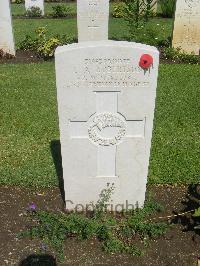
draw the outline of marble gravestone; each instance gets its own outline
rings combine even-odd
[[[42,12],[42,15],[44,15],[44,0],[25,0],[25,9],[27,10],[33,7],[39,7]]]
[[[177,0],[174,25],[173,38],[172,44],[174,48],[179,48],[179,47],[184,51],[189,54],[193,53],[194,54],[199,55],[200,45],[200,0]]]
[[[82,42],[78,44],[73,44],[57,48],[55,53],[56,67],[57,93],[62,160],[66,206],[67,210],[74,210],[78,206],[84,208],[92,202],[96,203],[102,190],[106,188],[108,184],[113,184],[114,189],[108,209],[115,210],[144,206],[149,161],[154,113],[156,93],[159,58],[159,53],[155,47],[135,43],[108,41],[100,41],[98,42]],[[140,64],[142,57],[148,55],[152,60],[152,65],[147,69],[143,69]]]
[[[8,0],[0,0],[0,50],[3,50],[4,53],[7,53],[15,56],[15,49],[13,33],[12,26],[12,21],[10,7],[10,1]]]
[[[84,41],[91,41],[108,40],[108,31],[109,9],[109,0],[77,0],[77,10],[78,32],[78,40],[79,42]]]

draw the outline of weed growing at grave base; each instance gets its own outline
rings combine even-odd
[[[28,230],[19,234],[18,237],[36,237],[41,239],[45,246],[51,246],[61,261],[64,259],[64,252],[63,250],[65,239],[75,237],[80,240],[93,239],[99,240],[102,244],[102,248],[107,252],[116,253],[118,252],[123,253],[127,253],[135,255],[141,255],[143,252],[147,242],[150,239],[164,234],[169,226],[163,222],[158,223],[149,221],[149,216],[161,211],[162,207],[150,199],[146,203],[143,209],[137,209],[116,215],[110,213],[104,212],[101,204],[101,214],[98,208],[98,216],[93,213],[93,217],[90,213],[90,218],[87,217],[87,213],[83,214],[73,213],[69,214],[40,211],[36,209],[29,209],[28,216],[33,224],[31,228]],[[111,191],[107,193],[104,192],[96,206],[97,207],[99,203],[104,203],[104,208]]]

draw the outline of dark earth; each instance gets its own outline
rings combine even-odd
[[[26,64],[33,63],[40,63],[45,61],[43,59],[38,57],[34,52],[30,51],[17,50],[16,55],[17,56],[13,57],[7,54],[2,56],[0,52],[0,64],[11,64],[28,63]]]
[[[28,227],[26,213],[28,206],[34,202],[39,210],[51,210],[55,212],[62,212],[64,208],[63,202],[59,188],[44,189],[38,190],[34,189],[9,186],[0,186],[0,213],[1,217],[0,222],[0,266],[9,265],[61,265],[114,265],[163,266],[169,266],[173,265],[182,266],[197,266],[200,255],[200,235],[195,232],[187,219],[183,215],[175,216],[177,213],[180,214],[194,208],[190,203],[186,203],[186,195],[189,188],[182,186],[149,186],[147,191],[151,191],[155,200],[163,205],[165,210],[158,215],[155,219],[157,221],[165,220],[172,224],[168,230],[167,234],[163,236],[150,241],[150,246],[146,248],[143,255],[139,257],[125,254],[108,254],[102,251],[101,244],[96,240],[79,241],[73,238],[68,239],[65,243],[65,259],[64,263],[51,264],[49,261],[47,264],[35,264],[27,263],[33,254],[38,255],[40,259],[54,259],[54,255],[50,250],[46,249],[46,254],[53,256],[51,257],[41,257],[41,250],[42,240],[28,238],[18,239],[15,235]]]

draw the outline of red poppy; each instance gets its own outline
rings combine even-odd
[[[143,54],[140,59],[139,65],[141,68],[146,69],[150,68],[153,63],[153,57],[151,55],[147,54]]]

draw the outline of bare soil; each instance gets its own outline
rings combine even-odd
[[[30,51],[17,50],[16,55],[15,57],[14,57],[8,55],[4,56],[0,56],[0,64],[17,64],[22,63],[22,64],[39,63],[44,62],[44,59],[38,57],[34,52]]]
[[[146,248],[144,255],[137,257],[131,255],[121,254],[110,254],[104,253],[101,249],[101,244],[97,240],[79,241],[73,238],[66,241],[65,246],[65,260],[63,264],[56,262],[53,253],[49,250],[46,251],[46,256],[41,255],[39,251],[41,248],[41,240],[27,238],[21,239],[16,238],[16,234],[27,228],[27,219],[25,215],[27,208],[31,203],[36,203],[37,209],[44,210],[50,210],[58,212],[63,211],[64,206],[60,190],[57,188],[39,190],[15,187],[1,186],[0,191],[0,266],[9,265],[35,265],[57,265],[61,266],[68,265],[117,265],[154,266],[169,266],[173,265],[182,266],[197,266],[198,257],[200,257],[200,235],[194,232],[187,219],[180,216],[174,218],[174,214],[190,210],[194,207],[185,201],[188,188],[181,186],[176,187],[164,186],[150,186],[147,191],[152,191],[155,199],[165,207],[165,211],[159,214],[156,220],[163,220],[159,217],[173,216],[168,219],[172,225],[165,236],[151,240],[150,246]],[[43,260],[43,264],[38,262]]]

